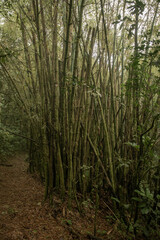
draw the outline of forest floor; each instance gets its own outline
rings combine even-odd
[[[0,240],[19,240],[23,239],[28,240],[67,240],[104,239],[117,240],[124,239],[119,234],[116,228],[117,224],[115,223],[112,224],[107,222],[106,215],[103,209],[98,211],[97,224],[97,234],[95,239],[93,235],[94,230],[94,208],[86,204],[86,210],[81,217],[79,213],[76,209],[76,207],[71,210],[68,210],[67,205],[67,201],[62,203],[58,196],[54,194],[54,203],[53,207],[50,207],[47,201],[43,202],[44,196],[44,187],[37,176],[27,173],[28,164],[25,160],[25,154],[20,154],[10,158],[4,164],[0,164]]]

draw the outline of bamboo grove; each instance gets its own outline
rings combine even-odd
[[[1,33],[1,65],[0,69],[3,79],[14,92],[14,100],[19,108],[28,130],[28,136],[30,172],[37,171],[45,185],[45,198],[49,197],[52,204],[53,191],[58,191],[63,199],[67,192],[69,206],[74,198],[80,211],[81,207],[77,193],[81,193],[83,200],[94,189],[99,195],[102,189],[111,196],[117,207],[124,222],[132,221],[136,222],[140,213],[136,199],[142,190],[147,189],[152,193],[155,199],[160,192],[159,175],[160,165],[158,156],[159,152],[159,106],[160,102],[159,93],[160,63],[159,42],[159,1],[145,0],[122,1],[118,0],[107,1],[103,0],[82,0],[78,1],[72,0],[28,0],[18,1],[2,1],[2,14],[5,20],[4,29]],[[126,212],[129,212],[130,219],[128,219]],[[155,202],[154,207],[158,207]]]

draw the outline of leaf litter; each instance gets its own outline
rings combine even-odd
[[[107,234],[101,238],[98,236],[94,238],[93,234],[94,224],[94,209],[90,208],[85,209],[85,213],[81,216],[74,205],[74,203],[70,211],[67,207],[67,200],[62,203],[57,193],[53,196],[54,200],[54,206],[50,207],[48,202],[43,202],[44,196],[44,187],[40,180],[36,175],[32,175],[27,172],[28,163],[23,160],[26,158],[25,154],[19,154],[9,159],[9,163],[13,166],[9,168],[6,166],[0,166],[0,240],[76,240],[78,239],[83,240],[92,239],[121,239],[117,232],[114,232],[114,227],[109,226],[104,215],[104,211],[100,212],[97,221],[97,227],[99,235],[103,232]],[[113,236],[109,236],[111,231]]]

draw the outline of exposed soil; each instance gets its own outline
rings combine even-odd
[[[52,209],[47,202],[43,202],[44,196],[44,186],[36,176],[37,175],[32,175],[27,172],[28,163],[23,160],[27,157],[23,154],[21,154],[9,159],[6,164],[0,165],[0,240],[17,240],[21,239],[32,240],[66,240],[79,239],[83,240],[88,239],[116,239],[120,240],[121,238],[116,231],[116,225],[109,225],[104,217],[104,213],[99,214],[97,221],[97,225],[98,233],[97,238],[93,238],[94,220],[94,210],[87,205],[86,206],[86,212],[82,217],[76,209],[68,210],[67,207],[67,202],[62,203],[56,194],[54,197],[54,205]]]

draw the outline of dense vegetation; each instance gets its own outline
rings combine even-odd
[[[115,216],[120,220],[121,226],[132,237],[142,233],[148,239],[158,239],[160,219],[160,186],[159,129],[160,115],[159,111],[160,99],[160,41],[159,0],[135,0],[131,1],[109,0],[83,0],[79,1],[69,0],[64,1],[52,0],[15,0],[9,1],[1,0],[0,69],[2,75],[0,79],[1,88],[0,97],[1,101],[0,110],[0,138],[4,139],[7,130],[27,140],[29,154],[30,172],[37,171],[45,185],[45,199],[49,198],[51,205],[53,200],[53,190],[58,192],[63,200],[67,193],[69,207],[76,201],[78,210],[82,212],[82,202],[89,198],[95,202],[95,216],[99,205],[99,198],[103,197],[106,202],[112,198],[112,208]],[[9,141],[2,141],[0,153],[5,150]],[[17,139],[13,137],[13,142]]]

